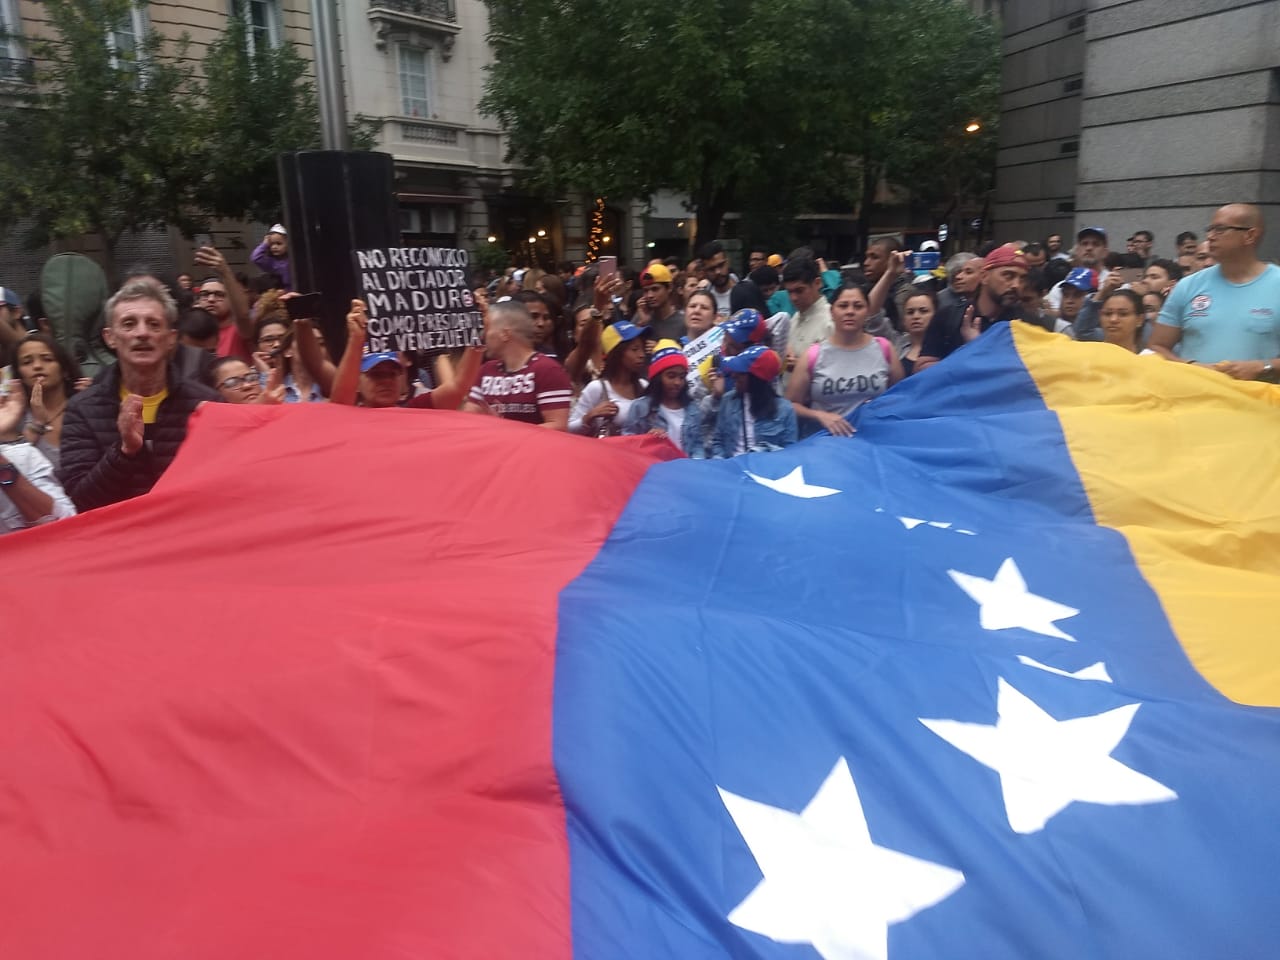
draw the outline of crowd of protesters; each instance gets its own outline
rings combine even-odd
[[[1235,203],[1217,210],[1203,240],[1188,232],[1161,258],[1150,230],[1137,230],[1117,252],[1101,228],[1084,227],[1067,249],[1059,237],[995,244],[924,269],[893,238],[874,239],[860,263],[834,268],[803,247],[784,255],[753,246],[736,273],[721,243],[708,243],[691,262],[654,260],[636,271],[603,262],[475,276],[471,292],[484,317],[483,344],[433,356],[368,350],[366,305],[354,300],[346,320],[347,346],[335,363],[315,318],[294,316],[286,229],[274,225],[251,256],[261,276],[236,275],[215,247],[197,249],[194,272],[167,284],[146,268],[134,269],[101,309],[101,339],[115,359],[88,379],[43,316],[39,292],[24,300],[0,287],[0,534],[145,494],[173,460],[193,412],[204,402],[271,404],[316,403],[463,410],[590,437],[649,434],[666,437],[691,458],[720,458],[779,449],[813,433],[852,436],[850,413],[905,378],[918,376],[1002,322],[1022,322],[1080,341],[1095,341],[1149,358],[1202,365],[1231,378],[1276,382],[1280,359],[1280,267],[1258,258],[1265,227],[1257,207]]]

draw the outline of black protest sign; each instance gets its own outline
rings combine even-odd
[[[462,249],[434,247],[399,247],[362,250],[355,253],[356,267],[368,317],[366,352],[403,351],[440,351],[482,344],[483,318],[468,287],[468,252]]]

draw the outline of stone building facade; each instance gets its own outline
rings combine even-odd
[[[1175,235],[1187,229],[1201,235],[1215,208],[1233,200],[1260,204],[1272,226],[1263,253],[1280,257],[1280,0],[1005,0],[1002,10],[1004,64],[995,214],[998,237],[1031,239],[1095,224],[1107,230],[1116,248],[1136,229],[1151,229],[1160,255],[1172,253]]]

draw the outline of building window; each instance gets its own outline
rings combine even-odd
[[[134,4],[126,15],[107,35],[107,42],[111,57],[112,68],[126,72],[135,73],[139,72],[142,47],[147,28],[145,17],[141,8]]]
[[[232,0],[231,8],[232,14],[245,20],[247,29],[247,39],[248,51],[251,56],[258,52],[265,51],[281,45],[283,32],[281,8],[279,0]]]
[[[399,208],[399,222],[402,238],[406,242],[440,246],[452,246],[456,241],[458,225],[457,206],[450,204],[423,204]]]
[[[399,46],[398,64],[402,115],[417,118],[426,118],[431,117],[429,99],[429,63],[427,51],[413,47]]]

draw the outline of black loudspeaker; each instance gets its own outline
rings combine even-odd
[[[330,354],[336,362],[344,349],[346,337],[345,318],[351,300],[361,295],[353,255],[354,250],[400,246],[393,157],[385,153],[342,151],[303,151],[279,154],[278,165],[294,290],[322,293],[320,324]]]

